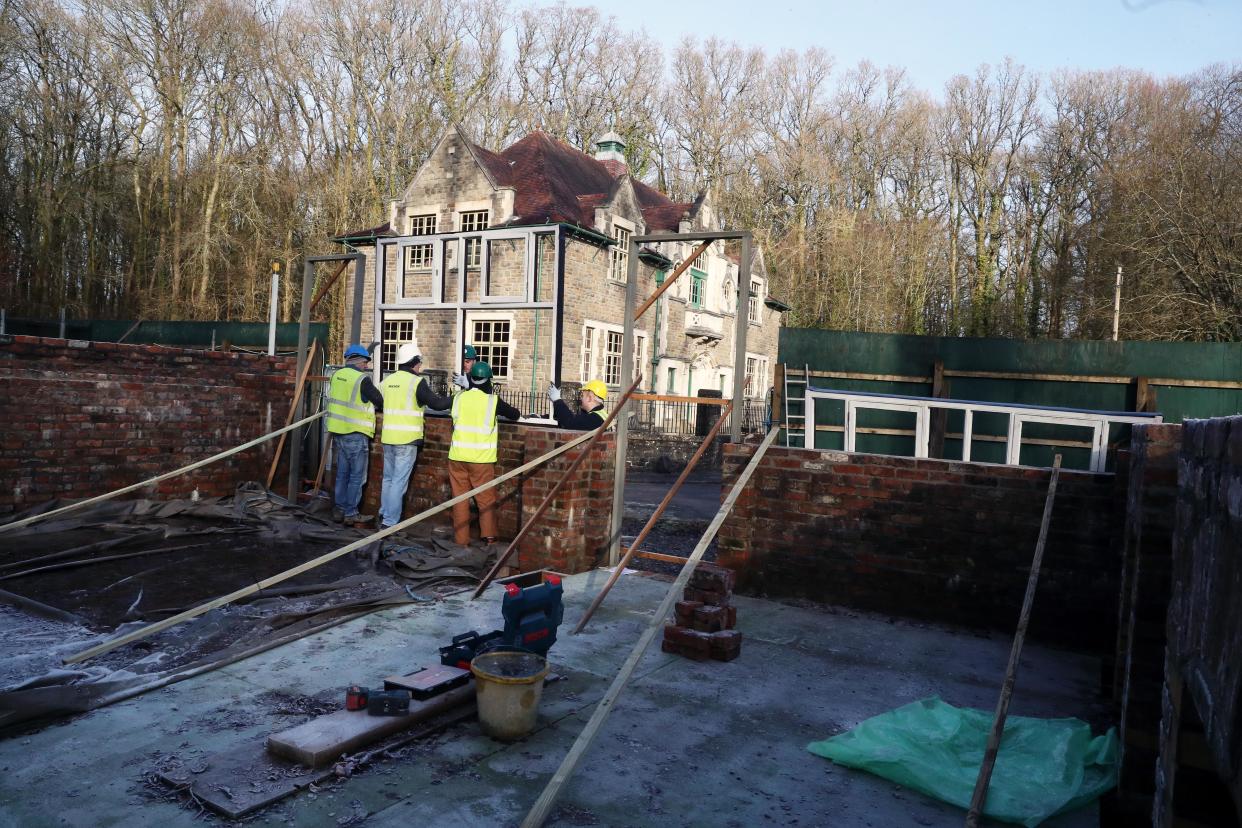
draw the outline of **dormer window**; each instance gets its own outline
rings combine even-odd
[[[761,318],[760,314],[762,306],[762,283],[757,281],[750,282],[750,292],[748,314],[748,321],[752,324],[761,324]]]

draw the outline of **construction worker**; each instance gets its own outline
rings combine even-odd
[[[568,405],[561,399],[561,393],[555,384],[549,384],[547,395],[553,406],[553,413],[559,427],[563,429],[582,430],[594,430],[603,424],[607,416],[604,410],[604,402],[607,398],[607,387],[602,381],[595,379],[584,384],[579,391],[579,399],[580,413],[572,413]]]
[[[463,348],[462,373],[453,376],[453,384],[464,390],[470,389],[471,385],[469,379],[470,372],[473,366],[478,360],[476,349],[471,345],[467,344]],[[454,394],[458,393],[456,389],[451,389]]]
[[[449,476],[452,493],[455,497],[494,479],[498,445],[497,417],[501,416],[511,420],[520,419],[520,411],[502,400],[493,392],[491,367],[485,362],[475,361],[471,368],[469,378],[471,387],[453,397],[451,409],[453,429],[449,454]],[[474,497],[479,511],[480,535],[484,543],[490,544],[496,541],[497,531],[494,510],[496,495],[493,487]],[[470,541],[470,512],[468,500],[454,504],[452,510],[456,543],[465,547]]]
[[[366,481],[370,442],[375,430],[375,411],[383,411],[383,397],[373,384],[368,373],[371,359],[368,350],[357,344],[352,344],[344,352],[345,365],[333,374],[330,382],[327,412],[327,426],[337,445],[337,474],[334,495],[335,502],[334,517],[348,525],[362,525],[372,521],[375,516],[359,514],[362,488]]]
[[[452,401],[435,393],[422,376],[422,358],[415,343],[405,343],[397,349],[398,370],[388,375],[380,384],[385,406],[381,436],[383,447],[383,477],[381,494],[380,527],[385,528],[400,522],[403,502],[409,479],[424,441],[424,413],[426,408],[442,411],[450,408]]]

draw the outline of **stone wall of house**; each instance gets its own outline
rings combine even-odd
[[[0,512],[10,512],[56,498],[85,498],[107,493],[203,459],[261,436],[284,424],[291,400],[295,360],[287,358],[228,352],[17,336],[0,348],[0,419],[6,424],[0,442]],[[196,489],[204,496],[230,495],[241,480],[265,480],[275,440],[159,484],[159,494],[185,497]]]
[[[720,531],[718,562],[737,571],[739,588],[752,594],[798,597],[901,616],[996,629],[1011,634],[1021,606],[1044,507],[1050,471],[1042,469],[774,447],[769,450]],[[1120,568],[1117,543],[1124,503],[1114,475],[1063,471],[1060,476],[1030,629],[1031,637],[1081,650],[1109,653],[1115,645]],[[727,491],[754,452],[754,444],[725,445],[723,481]]]

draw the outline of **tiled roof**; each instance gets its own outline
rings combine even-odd
[[[473,145],[472,150],[499,184],[515,188],[515,224],[565,222],[587,227],[594,226],[594,210],[611,199],[622,179],[612,174],[606,164],[541,132],[534,132],[497,154]],[[675,231],[682,215],[692,209],[692,204],[675,202],[653,188],[631,179],[649,231]]]

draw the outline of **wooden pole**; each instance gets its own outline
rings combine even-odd
[[[998,753],[1022,649],[1037,585],[1062,461],[1061,454],[1055,456],[1040,529],[1016,632],[992,727],[979,773],[965,824],[969,828],[977,828],[985,802],[992,772]]]
[[[675,580],[607,692],[581,733],[522,823],[522,828],[539,828],[547,818],[561,791],[586,753],[641,659],[684,587],[693,571],[780,430],[774,426],[756,451]]]
[[[614,409],[600,426],[591,433],[591,438],[544,499],[533,515],[521,529],[481,582],[471,597],[471,600],[477,599],[483,592],[515,550],[520,542],[541,517],[550,505],[554,497],[586,458],[597,440],[602,436],[627,403],[630,397],[634,393],[642,379],[641,374],[620,399]]]
[[[302,368],[287,417],[285,425],[287,426],[292,422],[299,405],[311,366],[314,361],[319,344],[316,338],[311,344],[310,350],[307,359]],[[287,434],[282,432],[277,443],[266,481],[266,488],[270,489],[272,485]]]
[[[653,294],[645,300],[635,313],[634,319],[635,323],[664,292],[670,288],[679,276],[683,274],[713,242],[709,240],[703,242],[673,271]]]
[[[314,492],[318,495],[321,491],[320,487],[325,469],[327,459],[332,449],[333,443],[331,432],[329,433],[321,457],[314,484]]]
[[[310,304],[310,312],[314,312],[320,302],[336,282],[349,264],[348,259],[341,262],[336,271],[325,283],[315,295]]]
[[[667,507],[705,452],[715,439],[722,425],[727,419],[733,405],[730,401],[680,475],[651,516],[637,537],[630,545],[604,585],[572,633],[579,634],[601,604],[632,558],[664,512]]]
[[[591,433],[586,434],[486,483],[394,525],[280,573],[159,622],[144,627],[63,659],[62,664],[78,663],[154,634],[258,591],[288,579],[403,530],[499,484],[528,471],[590,439]]]

